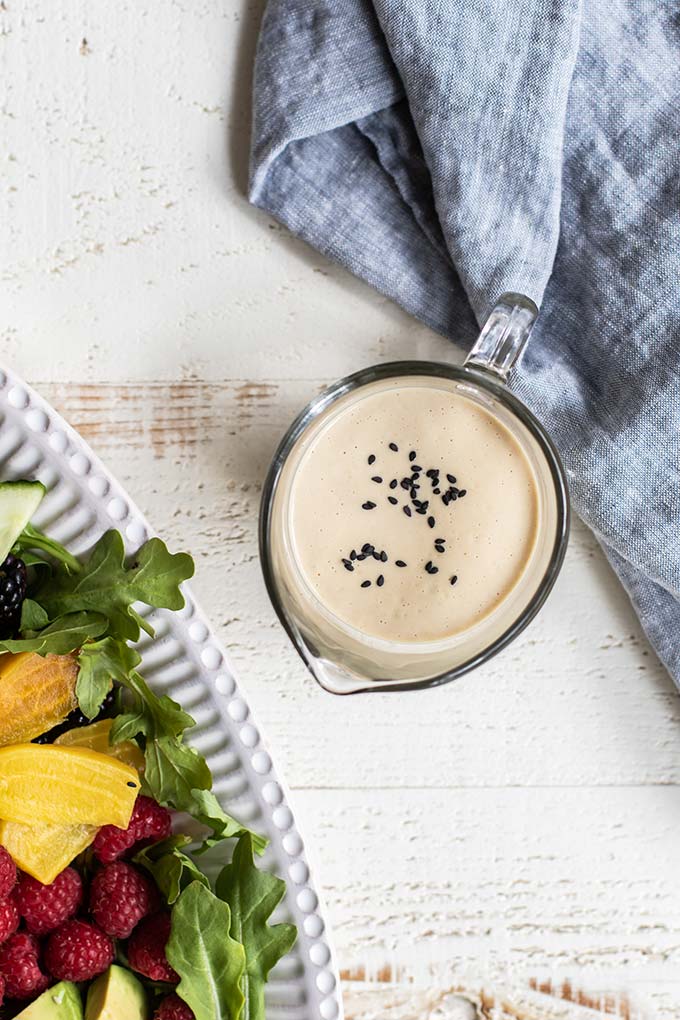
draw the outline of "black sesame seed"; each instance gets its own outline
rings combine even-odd
[[[420,514],[421,515],[425,515],[427,512],[427,508],[424,504],[416,508],[416,513]]]
[[[382,483],[383,480],[381,476],[372,476],[372,481],[379,484]]]
[[[414,495],[412,495],[411,498],[414,505],[414,506],[418,507],[422,505],[422,501],[421,501]]]
[[[451,500],[450,494],[446,493],[442,496],[442,501],[445,506],[448,506]]]
[[[446,551],[445,550],[444,547],[435,544],[434,548],[437,553],[442,554]]]
[[[392,479],[389,484],[390,489],[393,489],[397,487],[398,483],[397,479]]]
[[[406,567],[407,565],[405,561],[401,560],[395,560],[395,565],[400,568]]]
[[[413,464],[411,468],[412,472],[415,473],[420,474],[423,470],[421,466],[414,464]]]
[[[402,488],[406,490],[410,488],[411,486],[411,480],[407,478],[403,478],[400,483]]]
[[[364,553],[360,553],[362,554],[357,555],[356,560],[358,561],[362,561],[366,559],[366,554]]]
[[[429,516],[427,520],[428,525],[431,529],[435,527],[435,520],[433,516]]]
[[[453,575],[450,580],[450,583],[452,586],[456,584],[458,580],[458,576],[457,575]]]
[[[398,447],[396,443],[392,442],[389,445],[389,449],[393,451],[394,452],[398,452]]]
[[[437,473],[436,469],[430,469],[426,470],[426,476],[431,478],[435,476]]]
[[[414,461],[417,455],[415,450],[411,450],[409,454],[409,461]]]
[[[368,464],[371,465],[375,462],[376,458],[374,454],[370,454],[368,458]]]
[[[129,788],[133,788],[134,789],[137,787],[137,783],[136,783],[132,781],[128,781],[126,784]]]
[[[465,489],[460,489],[457,494],[458,498],[463,498],[466,494],[467,490]]]
[[[402,507],[403,511],[407,517],[411,517],[412,516],[410,508],[407,506]]]
[[[428,571],[428,573],[433,566],[433,565],[432,561],[428,561],[425,566],[426,571]]]
[[[370,580],[366,580],[361,583],[361,588],[366,588],[372,585]]]
[[[439,569],[438,567],[434,566],[433,565],[429,572],[430,574],[434,574],[438,573]]]
[[[433,492],[435,495],[439,495],[441,491],[440,488],[437,487],[433,489]]]
[[[382,560],[381,559],[381,554],[378,552],[374,550],[372,553],[373,558],[378,561]]]
[[[457,480],[456,477],[451,474],[447,473],[446,477],[449,482],[454,486]]]
[[[344,564],[346,571],[347,569],[350,573],[354,571],[354,566],[351,561],[347,560],[343,560],[343,564]]]
[[[376,583],[378,587],[382,587],[384,583],[384,577],[382,574],[378,576]]]
[[[352,549],[350,553],[350,560],[355,560],[357,556],[356,550]]]
[[[435,538],[435,540],[434,540],[436,544],[443,544],[446,542],[446,538]]]
[[[370,501],[367,501],[361,505],[364,510],[372,510],[376,505],[374,502]]]
[[[372,544],[368,543],[364,543],[361,548],[362,553],[371,553],[374,547]]]
[[[388,501],[393,505],[397,505],[398,503],[398,499],[392,496],[388,496]]]
[[[422,501],[421,505],[425,508],[426,511],[429,506],[429,501],[427,500],[423,501]]]

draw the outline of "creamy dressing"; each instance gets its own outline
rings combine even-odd
[[[539,521],[537,482],[526,456],[506,427],[490,410],[433,381],[361,392],[315,434],[297,466],[290,493],[290,537],[293,554],[307,586],[330,614],[365,635],[399,643],[434,642],[468,631],[505,601],[523,574],[534,549]]]

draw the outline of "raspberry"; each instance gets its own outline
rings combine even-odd
[[[136,844],[142,841],[158,842],[171,834],[171,816],[169,811],[151,798],[144,796],[138,796],[130,822],[127,829],[122,829],[112,825],[103,826],[98,832],[93,845],[95,855],[101,863],[109,864],[121,857]]]
[[[15,898],[20,914],[24,918],[28,931],[37,935],[43,935],[55,929],[76,913],[82,901],[82,881],[77,871],[73,867],[68,867],[58,875],[51,884],[45,885],[27,874],[20,875],[16,889]]]
[[[16,883],[17,875],[16,865],[8,852],[4,847],[0,846],[0,898],[5,898],[11,891]]]
[[[171,925],[170,913],[162,912],[151,916],[142,921],[134,931],[128,945],[127,952],[129,965],[134,970],[153,981],[178,982],[180,977],[169,964],[165,954],[165,947],[170,935]]]
[[[106,970],[114,958],[114,946],[110,937],[90,923],[73,919],[67,921],[49,935],[45,952],[45,964],[51,975],[57,979],[77,982],[89,980]]]
[[[35,997],[49,986],[49,977],[41,971],[38,959],[39,949],[38,942],[33,935],[24,932],[14,934],[0,946],[0,973],[4,979],[5,993],[9,998],[23,999]]]
[[[153,1016],[153,1020],[195,1020],[195,1015],[191,1009],[175,992],[163,999],[155,1011]]]
[[[12,898],[0,900],[0,943],[4,942],[18,929],[20,920],[19,912]]]
[[[119,938],[128,938],[141,919],[159,908],[159,899],[156,889],[151,881],[133,866],[122,861],[118,861],[104,867],[93,879],[90,892],[89,909],[95,921],[107,934]]]

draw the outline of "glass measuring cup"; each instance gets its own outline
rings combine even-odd
[[[262,566],[270,598],[288,634],[313,675],[325,689],[335,694],[427,688],[451,681],[490,658],[515,638],[534,617],[548,597],[564,558],[569,532],[569,501],[565,473],[552,442],[535,416],[506,388],[506,379],[524,350],[537,314],[536,305],[523,295],[505,294],[499,299],[462,367],[427,361],[404,361],[369,367],[336,382],[308,404],[287,431],[275,455],[264,486],[260,518],[260,550]],[[537,530],[532,552],[517,583],[499,605],[475,625],[444,638],[428,641],[395,641],[376,637],[348,624],[322,603],[305,579],[296,557],[291,532],[291,501],[296,470],[313,440],[353,403],[374,391],[426,385],[448,390],[487,410],[506,427],[532,468],[539,508]]]

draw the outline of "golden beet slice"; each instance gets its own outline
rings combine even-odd
[[[0,819],[32,825],[43,823],[64,825],[85,824],[96,825],[113,824],[122,828],[127,827],[140,786],[138,774],[134,768],[108,755],[84,748],[31,744],[18,744],[0,749]]]
[[[144,771],[145,762],[143,753],[137,744],[132,741],[124,741],[113,745],[109,743],[113,719],[104,719],[83,727],[77,727],[69,730],[57,737],[54,743],[61,746],[78,747],[85,747],[103,754],[109,755],[133,767],[140,773]]]
[[[25,742],[29,741],[64,721],[77,704],[75,691],[79,665],[73,655],[54,655],[42,656],[36,653],[0,654],[0,746]]]
[[[48,823],[29,825],[17,822],[3,821],[0,824],[0,845],[4,846],[18,867],[44,884],[50,884],[62,870],[70,864],[78,854],[91,845],[98,831],[98,827],[85,824],[65,826]]]

